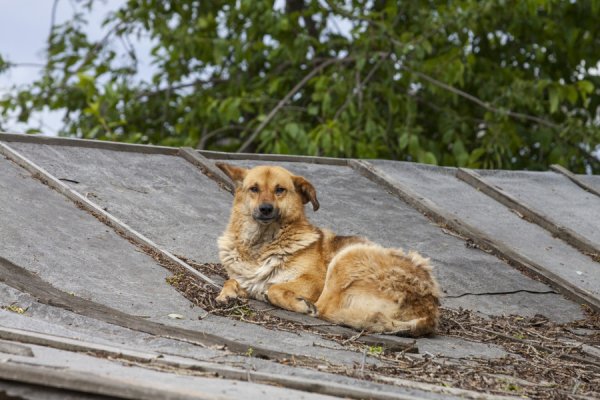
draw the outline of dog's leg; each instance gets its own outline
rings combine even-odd
[[[318,287],[318,280],[308,276],[302,276],[296,280],[272,285],[264,295],[270,303],[281,308],[296,312],[313,315],[317,315],[317,310],[313,302],[317,299],[322,288]]]
[[[245,289],[242,288],[238,282],[234,279],[230,279],[225,282],[221,291],[219,295],[217,296],[216,301],[221,303],[225,303],[232,299],[241,298],[247,298],[248,294]]]

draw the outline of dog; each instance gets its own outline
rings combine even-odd
[[[331,231],[313,226],[306,217],[304,207],[309,201],[316,212],[320,206],[314,186],[306,179],[278,166],[263,166],[247,169],[224,163],[215,163],[235,184],[235,196],[228,226],[218,240],[219,256],[229,277],[216,300],[223,303],[236,298],[252,298],[265,301],[283,309],[316,316],[330,322],[370,332],[420,336],[434,333],[438,323],[440,290],[428,260],[415,252],[404,253],[401,249],[385,248],[364,238],[355,236],[338,236]]]

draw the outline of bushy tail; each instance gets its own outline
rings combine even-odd
[[[437,327],[437,318],[433,317],[420,317],[422,318],[417,318],[407,321],[394,321],[394,329],[384,333],[390,334],[415,337],[429,335],[434,334]]]

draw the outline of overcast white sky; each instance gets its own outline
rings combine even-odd
[[[32,62],[39,63],[43,62],[43,56],[44,42],[49,32],[53,0],[0,0],[0,53],[11,62]],[[29,82],[37,76],[39,68],[22,67],[14,69],[5,74],[0,75],[0,90],[4,91],[8,87],[15,83],[22,83]],[[58,4],[57,15],[58,21],[64,21],[66,15],[70,16],[72,12],[68,0]]]
[[[35,63],[39,64],[44,62],[45,41],[49,33],[54,0],[0,0],[0,53],[7,60],[14,63]],[[0,75],[0,95],[6,92],[10,87],[31,82],[39,76],[40,68],[32,67],[16,67]],[[110,0],[103,2],[98,2],[90,19],[89,33],[92,38],[101,37],[103,31],[100,24],[107,10],[115,9],[125,1],[119,0]],[[44,133],[55,134],[61,124],[61,115],[56,113],[42,113],[35,116],[34,123],[30,126],[37,127],[42,120]],[[56,23],[60,23],[72,17],[76,2],[69,0],[58,0],[56,16]],[[12,121],[3,121],[12,132],[24,132],[29,126]]]

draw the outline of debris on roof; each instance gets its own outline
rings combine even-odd
[[[554,172],[475,171],[382,160],[365,161],[306,157],[223,153],[93,141],[0,133],[0,266],[0,393],[30,398],[43,398],[46,393],[90,399],[95,396],[172,398],[245,397],[260,393],[264,398],[493,398],[506,395],[534,396],[552,398],[599,396],[600,378],[600,264],[600,197],[589,188],[600,188],[598,177],[575,176],[556,167]],[[232,199],[230,182],[213,165],[217,159],[244,166],[276,163],[310,180],[316,187],[322,208],[308,218],[341,234],[365,236],[383,245],[413,249],[430,258],[444,292],[442,320],[438,336],[417,339],[366,334],[253,301],[219,306],[212,301],[225,277],[218,261],[216,240],[225,228]]]

